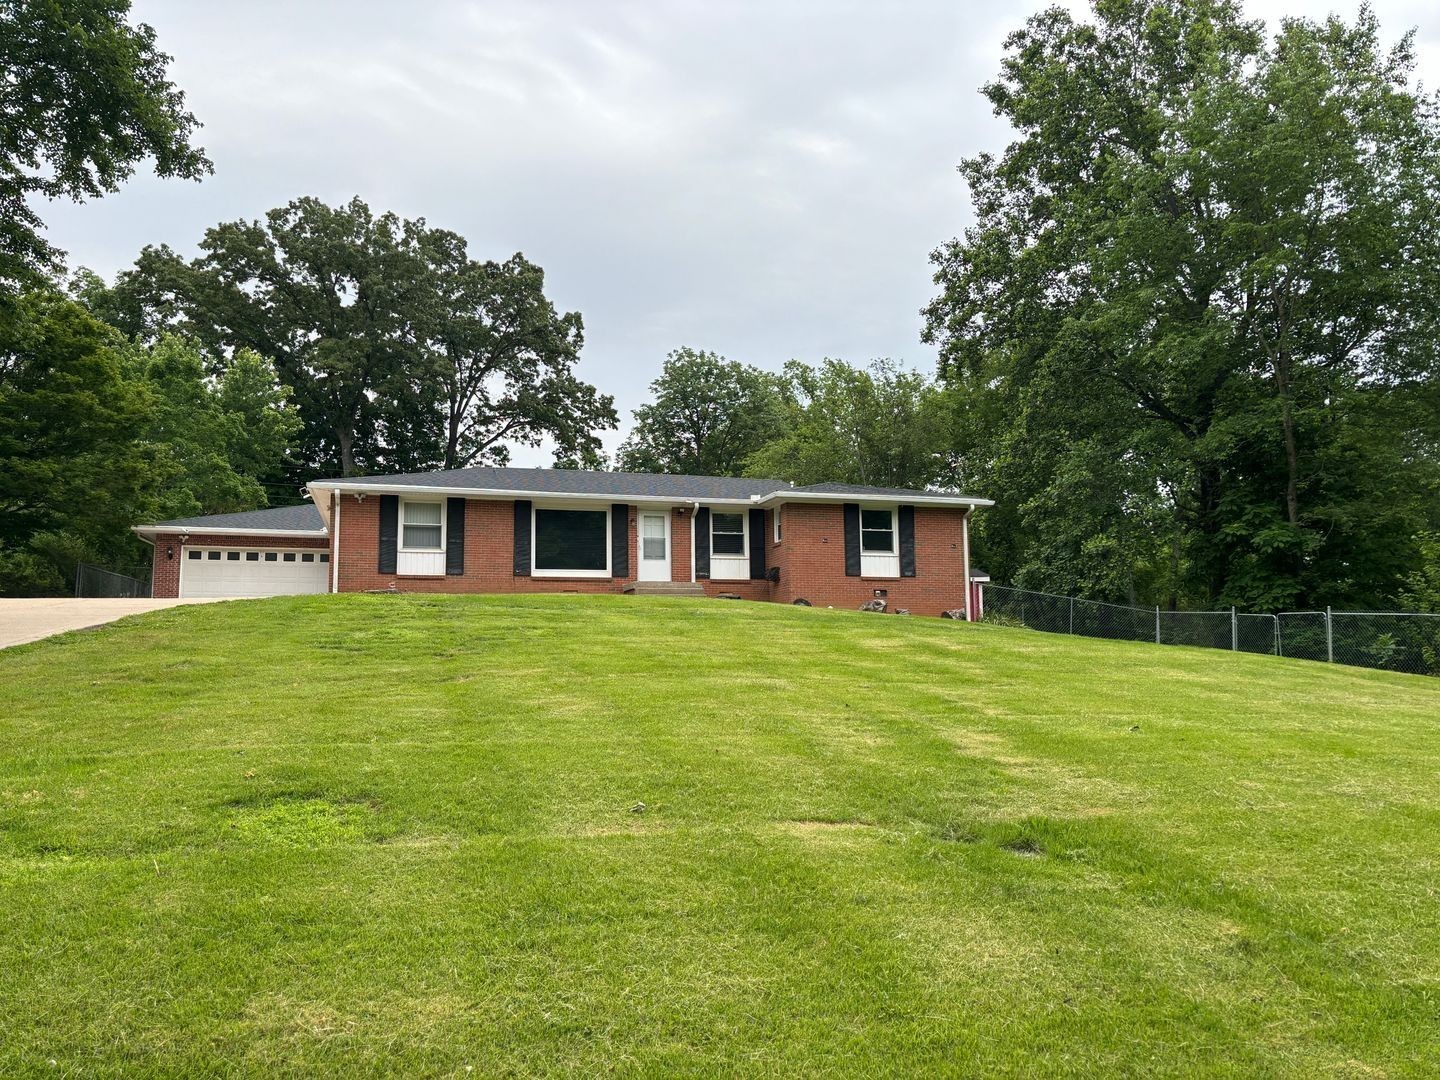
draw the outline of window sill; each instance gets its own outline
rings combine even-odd
[[[529,576],[533,578],[552,580],[602,580],[611,579],[614,575],[609,571],[549,570],[532,570]]]

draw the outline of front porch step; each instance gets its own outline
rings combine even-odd
[[[623,591],[628,594],[647,596],[681,596],[702,597],[706,595],[703,585],[692,582],[633,581],[624,586]]]

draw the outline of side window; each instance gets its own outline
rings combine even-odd
[[[713,512],[711,516],[712,526],[712,555],[745,555],[745,514],[738,513]]]
[[[872,554],[895,554],[893,511],[888,509],[874,509],[866,508],[861,510],[861,543],[862,551]]]

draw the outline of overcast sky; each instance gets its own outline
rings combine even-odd
[[[966,192],[953,167],[962,157],[1003,147],[1009,133],[977,91],[997,70],[1003,39],[1040,3],[948,2],[700,2],[557,0],[378,2],[135,0],[134,17],[155,26],[216,169],[204,182],[161,181],[141,171],[120,192],[90,204],[44,207],[50,239],[69,252],[69,261],[109,276],[131,263],[144,243],[163,243],[189,254],[208,225],[253,217],[304,194],[338,203],[357,193],[373,206],[465,234],[473,257],[502,258],[518,250],[547,270],[547,292],[561,309],[582,311],[587,332],[580,374],[614,396],[626,422],[669,350],[686,344],[766,367],[830,356],[861,363],[883,355],[929,370],[934,354],[919,342],[920,310],[932,293],[927,253],[969,221]],[[1440,6],[1426,0],[1375,0],[1388,39],[1417,26],[1422,74],[1430,86],[1440,82]],[[1252,16],[1323,12],[1325,5],[1249,3]],[[516,464],[547,464],[549,455],[521,451]],[[1329,8],[1351,18],[1358,4],[1344,1]]]

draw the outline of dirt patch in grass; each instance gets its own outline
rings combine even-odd
[[[873,824],[859,821],[808,819],[777,822],[777,827],[786,834],[804,839],[817,840],[836,838],[852,838],[878,834],[878,827]]]

